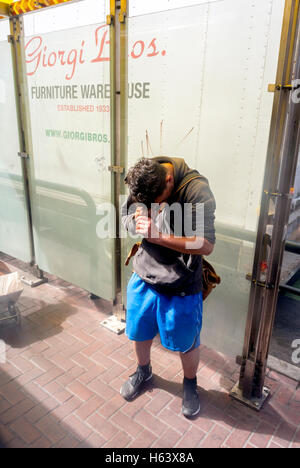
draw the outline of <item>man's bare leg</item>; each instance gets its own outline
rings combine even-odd
[[[153,340],[148,340],[146,341],[135,341],[134,344],[134,348],[138,364],[141,366],[149,365],[150,361],[150,356],[151,348]]]
[[[188,378],[189,379],[195,379],[198,368],[200,357],[200,349],[199,347],[188,353],[180,353],[180,356],[184,373],[184,377]]]

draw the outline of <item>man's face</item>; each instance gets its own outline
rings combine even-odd
[[[173,175],[168,174],[166,177],[166,185],[164,190],[160,196],[155,199],[155,203],[162,203],[167,201],[172,193],[174,186],[174,180],[172,176]]]

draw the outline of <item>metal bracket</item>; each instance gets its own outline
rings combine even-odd
[[[122,174],[124,172],[125,168],[121,166],[117,166],[118,165],[114,166],[109,166],[108,169],[110,172],[118,173]]]
[[[269,192],[266,190],[264,190],[264,193],[270,197],[275,197],[288,198],[292,198],[293,196],[293,194],[291,193],[281,193],[273,192],[275,193]]]
[[[21,158],[25,159],[29,159],[29,154],[24,152],[18,152],[18,156]]]
[[[44,272],[43,271],[39,269],[38,265],[34,264],[33,264],[30,271],[21,277],[21,281],[25,284],[33,288],[41,285],[48,282],[48,278],[44,276]]]
[[[299,89],[300,85],[294,86],[290,84],[285,84],[287,85],[281,84],[269,84],[268,87],[268,92],[273,93],[274,93],[277,91],[285,90],[288,91],[293,91]]]
[[[106,18],[106,23],[107,25],[111,25],[114,24],[114,16],[112,15],[107,15]]]
[[[248,273],[246,274],[246,278],[249,282],[250,281],[258,286],[262,287],[266,289],[273,289],[275,288],[274,284],[261,281],[254,279],[250,273]]]
[[[127,1],[125,0],[121,0],[121,12],[119,14],[119,22],[121,23],[125,23],[127,12]]]
[[[118,317],[114,315],[111,316],[101,322],[101,325],[118,335],[122,334],[125,330],[126,326],[126,323],[118,319]]]
[[[263,405],[269,396],[270,394],[270,389],[266,387],[263,387],[262,397],[258,398],[254,397],[249,399],[244,397],[242,391],[239,387],[239,383],[237,383],[233,388],[229,394],[229,396],[243,404],[257,411],[260,411]]]

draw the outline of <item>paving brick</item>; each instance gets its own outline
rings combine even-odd
[[[136,414],[136,415],[134,419],[135,421],[146,428],[151,431],[155,434],[159,436],[165,431],[167,427],[164,420],[160,417],[159,419],[143,409]]]
[[[199,447],[204,448],[220,448],[230,433],[227,429],[218,425],[215,425],[211,431],[203,440],[200,444]]]
[[[177,448],[197,448],[206,435],[205,432],[200,429],[196,427],[190,427],[189,429],[175,446]]]
[[[4,398],[0,398],[0,414],[6,411],[10,408],[11,408],[11,404],[5,399]]]
[[[77,417],[72,414],[71,415],[67,417],[64,421],[64,425],[65,427],[69,427],[75,437],[81,441],[87,439],[92,432],[92,429],[89,427]]]
[[[164,433],[161,436],[160,435],[152,446],[154,448],[171,448],[175,447],[177,442],[178,442],[181,437],[181,434],[171,428],[167,428]]]
[[[256,433],[253,434],[249,440],[249,442],[259,448],[266,448],[271,439],[274,432],[274,427],[264,422],[261,422],[258,426],[256,430]]]
[[[104,445],[105,441],[106,440],[99,435],[100,434],[93,433],[86,441],[82,442],[79,446],[79,448],[100,448]]]
[[[18,403],[24,399],[25,395],[17,388],[16,389],[16,384],[15,382],[9,383],[0,387],[0,395],[4,396],[7,400],[7,401],[13,405]]]
[[[146,429],[144,429],[138,436],[138,437],[131,442],[128,446],[128,447],[133,448],[147,448],[152,447],[155,442],[159,436],[158,436]]]
[[[173,396],[168,393],[163,391],[159,391],[149,402],[146,406],[145,409],[149,412],[154,415],[158,415],[165,407],[168,407],[168,403],[172,400]]]
[[[52,443],[56,443],[66,437],[66,430],[52,418],[48,415],[46,415],[36,423],[35,427],[43,433]]]
[[[99,408],[98,412],[107,419],[109,419],[113,414],[117,412],[125,406],[126,404],[125,400],[122,398],[120,394],[116,394],[114,397],[107,401],[105,402],[103,399],[103,405],[101,405],[101,408]]]
[[[31,382],[27,384],[19,388],[25,395],[29,395],[31,399],[34,399],[38,404],[38,402],[42,402],[49,397],[48,393],[42,388],[34,382]]]
[[[276,431],[273,437],[272,441],[282,446],[288,448],[292,442],[297,431],[297,427],[293,425],[289,424],[285,422],[282,422]]]
[[[104,445],[104,448],[125,448],[132,440],[129,435],[125,432],[123,431],[121,431],[113,437],[109,442]]]
[[[51,415],[55,416],[58,420],[62,420],[75,411],[81,404],[81,400],[80,400],[76,397],[72,397],[60,405],[51,412]]]
[[[71,359],[67,359],[62,353],[57,353],[48,358],[56,365],[56,366],[62,369],[67,371],[73,368],[74,367],[74,363]]]
[[[95,396],[95,393],[91,391],[84,385],[80,382],[76,380],[72,382],[72,383],[68,385],[67,390],[74,394],[76,396],[81,400],[83,401],[87,401],[94,396]]]
[[[98,364],[98,365],[93,364],[93,366],[88,368],[88,370],[77,378],[82,383],[86,385],[90,383],[92,381],[100,376],[105,370],[107,369],[102,366]]]
[[[126,430],[127,433],[134,438],[135,437],[142,431],[143,427],[135,421],[120,411],[117,411],[110,419],[113,424],[121,429]]]
[[[116,392],[107,384],[103,382],[99,379],[94,380],[88,384],[88,388],[92,391],[99,395],[101,397],[107,400],[115,396]]]
[[[41,436],[41,437],[31,444],[30,443],[30,448],[34,448],[43,449],[51,448],[52,444],[45,436]]]
[[[93,397],[76,409],[75,413],[81,420],[85,420],[97,411],[100,407],[104,405],[105,401],[105,400],[97,395]]]
[[[14,431],[23,441],[29,444],[33,443],[36,440],[41,437],[41,433],[37,430],[35,426],[28,422],[24,417],[21,417],[15,421],[11,424],[10,425],[10,429]]]
[[[25,416],[26,420],[27,420],[32,423],[36,423],[38,421],[58,406],[59,403],[54,399],[50,397],[48,399],[44,400],[42,404],[34,406],[31,410],[26,413]]]
[[[54,445],[53,448],[65,448],[67,449],[72,448],[76,448],[79,446],[80,442],[79,440],[73,437],[68,435],[63,439]]]
[[[15,436],[14,435],[9,428],[0,422],[0,439],[1,443],[7,444],[14,439]]]
[[[17,356],[12,360],[12,364],[18,368],[22,373],[25,372],[29,371],[34,368],[34,364],[29,361],[21,356]]]
[[[46,372],[53,368],[54,366],[54,364],[50,361],[41,356],[34,356],[31,358],[31,362],[36,366],[40,368],[44,371]]]
[[[33,401],[28,398],[26,398],[17,404],[13,406],[1,415],[1,423],[6,424],[10,423],[24,414],[31,410],[34,405]]]
[[[103,437],[105,441],[109,441],[115,435],[119,432],[119,429],[110,422],[98,414],[95,414],[88,418],[87,423],[91,426]]]
[[[56,379],[63,374],[63,370],[55,367],[46,372],[35,380],[35,383],[41,386],[45,386],[52,381]]]

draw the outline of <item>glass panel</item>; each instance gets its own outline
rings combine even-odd
[[[284,1],[254,0],[226,0],[129,19],[129,59],[128,74],[129,88],[128,111],[128,167],[132,166],[139,157],[157,155],[183,157],[189,166],[196,169],[208,179],[217,203],[216,219],[217,241],[213,254],[208,258],[222,279],[222,283],[209,297],[205,303],[202,342],[217,350],[232,355],[240,353],[244,337],[244,330],[248,307],[250,284],[246,277],[246,273],[251,273],[272,109],[273,95],[267,92],[268,84],[275,81],[284,6]],[[131,267],[124,270],[124,287],[131,273]],[[136,92],[139,86],[142,92]],[[148,143],[145,137],[147,131]]]
[[[112,299],[114,295],[113,266],[113,238],[102,239],[100,231],[104,224],[103,210],[111,200],[111,175],[108,169],[110,162],[110,88],[109,65],[109,32],[106,24],[96,24],[79,28],[26,37],[25,52],[33,145],[33,159],[31,180],[35,243],[37,262],[40,268],[88,290],[106,299]]]
[[[19,143],[18,124],[16,108],[14,81],[12,63],[11,47],[7,40],[4,42],[0,42],[0,120],[0,139],[1,143],[0,162],[0,251],[13,256],[26,262],[31,262],[29,234],[29,230],[22,172],[21,161],[17,154],[20,150]]]
[[[300,255],[286,250],[283,256],[283,262],[281,272],[281,280],[280,282],[283,287],[280,291],[278,299],[277,308],[270,349],[271,356],[276,359],[281,372],[287,374],[296,372],[291,366],[297,367],[299,377],[300,367],[300,337],[299,333],[300,327],[300,296],[291,291],[284,289],[284,286],[292,287],[300,292]],[[287,229],[287,241],[295,243],[300,247],[300,154],[299,152],[298,163],[294,186],[294,195],[291,204],[291,209],[289,221]],[[274,364],[274,358],[272,363]]]

